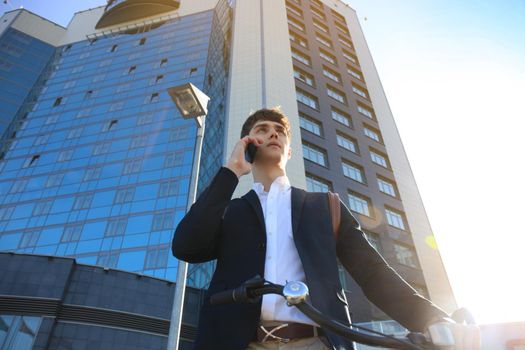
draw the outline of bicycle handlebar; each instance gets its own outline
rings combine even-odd
[[[277,294],[282,296],[287,299],[289,306],[295,306],[305,315],[325,329],[353,341],[366,345],[392,348],[402,350],[435,350],[436,348],[432,343],[428,341],[424,335],[420,333],[411,333],[405,338],[396,338],[382,334],[381,336],[374,335],[355,330],[341,323],[324,316],[321,312],[305,301],[308,294],[308,288],[303,282],[289,282],[285,286],[274,284],[265,284],[265,280],[258,276],[247,281],[237,288],[217,293],[210,297],[210,304],[215,305],[233,303],[258,303],[263,295],[268,294]],[[369,330],[367,330],[373,333],[381,333]]]

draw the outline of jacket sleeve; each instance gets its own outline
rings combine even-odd
[[[217,251],[218,243],[221,233],[222,219],[225,211],[230,201],[238,182],[237,176],[228,168],[222,167],[218,172],[209,185],[202,193],[178,225],[173,236],[172,247],[172,253],[178,259],[192,263],[197,263],[209,261],[217,258]]]
[[[388,315],[411,331],[423,332],[428,324],[449,316],[444,311],[428,300],[421,296],[398,274],[388,264],[382,257],[370,244],[361,230],[360,225],[343,203],[341,203],[341,223],[336,248],[340,262],[360,286],[368,299]]]

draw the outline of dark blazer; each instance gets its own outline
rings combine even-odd
[[[200,316],[195,349],[202,350],[213,349],[244,350],[254,338],[260,319],[261,303],[251,304],[209,305],[209,296],[217,292],[236,287],[248,279],[258,274],[264,276],[266,245],[266,235],[263,213],[257,194],[252,190],[239,199],[230,199],[238,183],[238,177],[227,168],[222,168],[179,224],[175,232],[172,244],[173,256],[193,264],[217,259],[216,269],[211,281]],[[345,324],[349,324],[348,305],[339,280],[337,258],[361,287],[368,298],[385,312],[410,330],[422,331],[425,324],[430,320],[448,315],[418,294],[393,270],[367,241],[357,221],[345,206],[341,204],[341,223],[337,243],[334,239],[326,193],[310,193],[292,187],[291,198],[292,227],[294,239],[305,273],[306,281],[310,291],[311,303],[323,313]],[[334,350],[353,349],[352,343],[334,334],[326,333]]]

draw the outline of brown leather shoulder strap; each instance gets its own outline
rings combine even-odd
[[[334,237],[337,242],[341,218],[340,213],[340,202],[339,195],[336,193],[329,191],[328,194],[329,206],[331,218]]]

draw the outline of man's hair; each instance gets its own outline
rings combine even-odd
[[[258,110],[250,115],[246,120],[243,125],[241,131],[241,138],[249,134],[254,125],[261,120],[266,121],[272,121],[281,124],[284,128],[289,138],[291,137],[291,133],[290,126],[287,116],[281,111],[280,106],[277,106],[269,109],[265,108]]]

